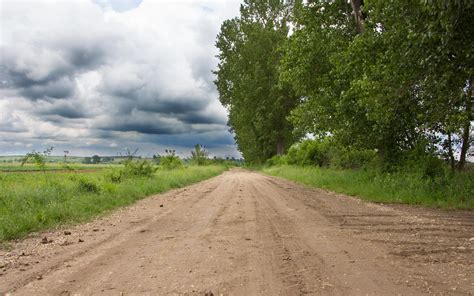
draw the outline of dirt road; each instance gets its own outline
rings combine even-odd
[[[236,169],[204,182],[143,200],[133,206],[87,224],[35,235],[14,245],[12,251],[0,253],[0,292],[16,295],[85,295],[96,294],[119,295],[253,295],[420,295],[426,294],[471,295],[474,291],[474,212],[429,210],[404,206],[377,205],[316,189],[311,189],[283,180],[248,171]]]

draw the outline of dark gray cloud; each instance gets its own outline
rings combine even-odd
[[[72,97],[74,95],[76,84],[68,77],[63,77],[56,80],[52,80],[47,82],[31,84],[27,86],[24,86],[18,89],[20,94],[24,97],[34,100],[43,99],[59,99]],[[26,80],[22,81],[26,83]]]
[[[15,121],[4,121],[2,125],[0,125],[0,132],[17,133],[27,132],[28,130],[26,126],[22,124]]]
[[[159,135],[166,134],[171,135],[185,133],[186,131],[183,125],[178,122],[174,124],[164,121],[157,119],[154,120],[150,118],[140,118],[130,117],[125,119],[118,119],[101,126],[97,126],[97,128],[110,131],[131,132],[136,132],[144,134],[152,134]]]
[[[204,145],[208,148],[214,148],[222,146],[230,146],[234,145],[234,140],[232,135],[225,131],[219,131],[217,132],[211,132],[191,135],[187,134],[173,136],[169,135],[164,135],[155,137],[151,136],[147,137],[147,141],[152,142],[166,146],[172,146],[177,144],[177,139],[182,146],[191,147],[198,143]]]
[[[48,102],[42,102],[45,103],[36,108],[35,113],[41,117],[44,116],[51,118],[51,116],[60,117],[64,119],[74,119],[87,118],[90,114],[85,110],[83,106],[79,105],[78,106],[78,102],[74,103],[67,100],[58,100],[60,101]]]
[[[181,114],[176,117],[178,118],[184,122],[190,124],[214,124],[225,125],[226,123],[226,119],[221,117],[214,116],[213,114],[208,114],[197,112],[190,112],[182,114]]]
[[[105,62],[105,52],[102,47],[91,48],[76,46],[64,46],[60,51],[56,49],[56,45],[46,43],[39,47],[29,47],[26,52],[16,51],[12,48],[9,48],[5,51],[4,56],[0,61],[0,77],[3,82],[2,88],[8,88],[17,90],[19,94],[26,98],[33,100],[44,99],[60,99],[72,97],[77,86],[75,79],[82,72],[97,68]],[[43,52],[43,55],[39,54],[36,58],[45,60],[39,63],[28,59],[24,60],[24,55],[29,56],[34,56],[36,51]]]
[[[211,71],[216,66],[214,40],[222,21],[238,12],[238,4],[216,3],[201,4],[190,2],[171,2],[128,0],[108,0],[48,2],[25,2],[12,0],[3,3],[0,22],[3,38],[0,44],[0,113],[10,114],[0,118],[0,151],[8,150],[6,142],[16,142],[14,149],[18,150],[47,145],[70,146],[85,151],[97,150],[110,151],[126,146],[147,146],[149,150],[167,147],[190,147],[197,143],[208,145],[218,151],[235,150],[232,135],[227,131],[225,111],[218,101]]]
[[[200,111],[205,109],[209,103],[207,99],[202,99],[190,97],[186,98],[180,97],[182,98],[169,100],[170,99],[159,99],[142,100],[138,99],[134,102],[138,103],[136,106],[137,109],[150,112],[163,113],[171,114],[176,115],[183,114],[187,114],[191,112],[195,112]]]

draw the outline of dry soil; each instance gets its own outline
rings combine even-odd
[[[239,169],[234,169],[207,181],[146,199],[87,224],[72,226],[32,235],[26,239],[14,243],[10,251],[0,251],[0,292],[15,295],[206,295],[371,295],[474,295],[474,213],[467,211],[445,211],[413,207],[375,204],[317,189],[312,189],[281,179]]]

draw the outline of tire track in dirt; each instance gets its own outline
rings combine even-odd
[[[239,169],[235,169],[207,181],[140,201],[134,205],[87,224],[68,227],[72,235],[66,236],[59,230],[38,234],[17,243],[12,251],[0,253],[0,262],[8,262],[0,271],[0,294],[11,291],[15,295],[132,295],[202,295],[210,290],[215,295],[409,295],[417,294],[470,295],[474,289],[473,249],[474,216],[472,212],[450,212],[403,206],[376,205],[341,195],[301,186],[285,180]],[[39,242],[44,235],[53,238],[54,243],[43,245]],[[84,243],[62,244],[77,238],[84,238]]]

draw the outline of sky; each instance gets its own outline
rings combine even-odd
[[[140,148],[138,154],[148,156],[158,153],[163,154],[165,149],[173,149],[185,157],[196,143],[203,144],[212,155],[226,157],[240,157],[227,124],[227,112],[219,102],[212,72],[217,64],[215,40],[223,21],[238,15],[240,2],[228,1],[95,0],[30,1],[12,0],[0,0],[0,155],[19,155],[33,150],[41,151],[50,146],[54,146],[54,154],[60,155],[67,149],[71,155],[88,156],[93,154],[106,155],[117,155],[128,149]]]

